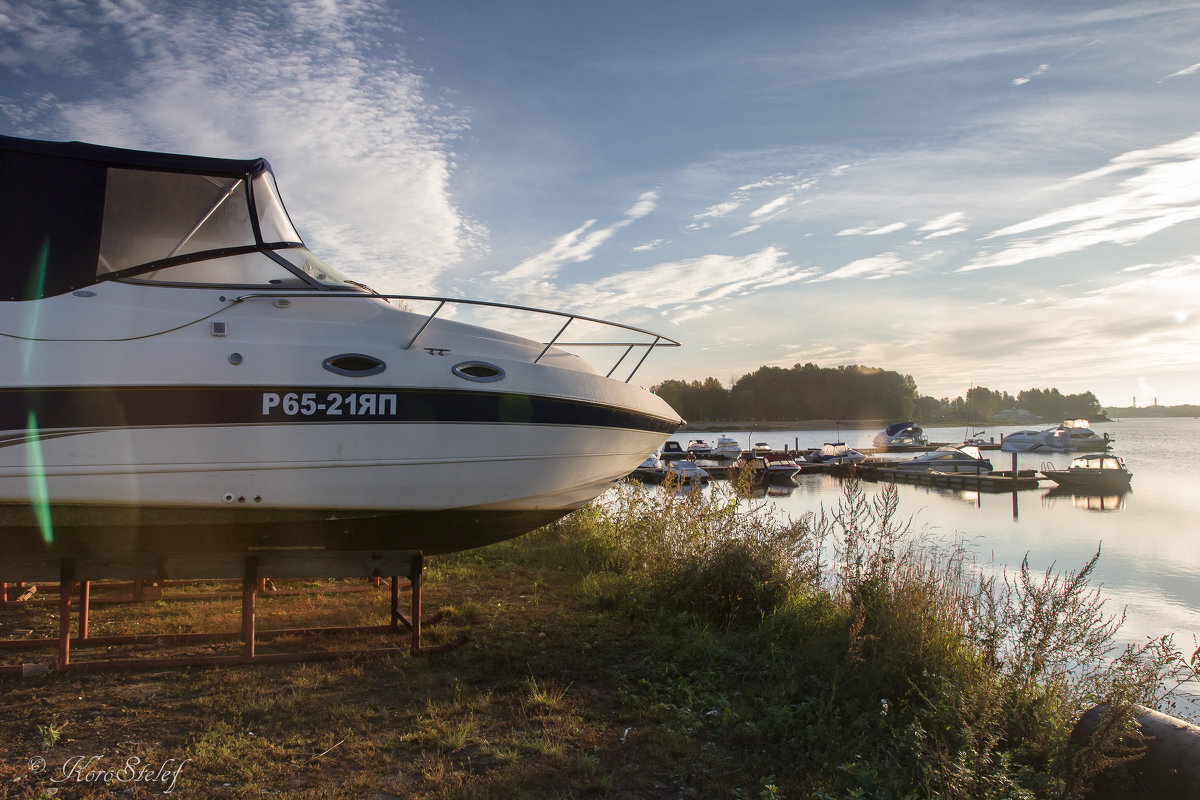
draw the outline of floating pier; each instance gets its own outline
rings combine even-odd
[[[873,465],[857,467],[859,476],[866,480],[899,482],[936,487],[1000,493],[1039,488],[1040,484],[1037,470],[1018,470],[1014,476],[1013,471],[996,471],[978,474],[974,473],[923,472],[908,470],[902,470]]]

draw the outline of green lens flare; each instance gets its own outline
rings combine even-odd
[[[27,422],[27,430],[32,436],[27,447],[29,455],[28,474],[30,500],[43,540],[47,545],[52,544],[54,539],[50,505],[38,430],[36,414],[30,411]]]
[[[54,541],[53,526],[43,459],[40,443],[40,431],[35,410],[30,410],[27,418],[28,452],[28,470],[29,498],[44,542],[48,545]],[[48,240],[43,242],[28,289],[30,298],[40,297],[44,287],[50,244]],[[36,345],[38,315],[35,311],[23,356],[23,373],[28,376]]]

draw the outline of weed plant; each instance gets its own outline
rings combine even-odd
[[[1132,722],[1135,704],[1160,704],[1177,681],[1196,676],[1196,656],[1189,664],[1168,638],[1116,652],[1114,641],[1122,616],[1106,614],[1099,591],[1088,584],[1100,552],[1076,572],[1034,574],[1025,560],[1014,572],[991,577],[975,565],[961,545],[943,545],[915,532],[911,521],[899,519],[897,489],[887,484],[871,498],[857,480],[848,480],[836,508],[781,522],[771,508],[749,497],[748,475],[706,490],[668,485],[655,490],[630,483],[551,527],[547,534],[560,556],[588,573],[578,589],[601,609],[628,615],[662,642],[624,687],[625,703],[654,712],[660,736],[702,737],[713,750],[733,743],[761,777],[761,796],[1001,798],[1082,796],[1096,776],[1141,752]],[[1098,734],[1082,749],[1069,738],[1080,713],[1100,702],[1109,708]]]

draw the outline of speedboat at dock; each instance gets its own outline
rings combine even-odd
[[[1067,419],[1060,427],[1066,429],[1068,437],[1068,450],[1075,451],[1107,451],[1114,442],[1107,432],[1101,435],[1090,428],[1090,422],[1086,419]]]
[[[1132,474],[1121,457],[1107,453],[1088,453],[1074,458],[1066,470],[1056,468],[1051,464],[1042,464],[1041,473],[1065,489],[1101,492],[1125,491],[1130,487]]]
[[[845,442],[825,443],[819,451],[814,450],[808,451],[803,458],[808,462],[821,465],[827,468],[850,466],[861,464],[867,458],[864,454],[850,447]]]
[[[993,470],[991,462],[981,456],[979,448],[975,445],[966,444],[955,446],[943,446],[904,462],[889,463],[882,465],[890,469],[915,472],[928,472],[988,474]]]
[[[735,439],[725,436],[719,436],[715,445],[711,450],[711,457],[716,459],[732,461],[736,460],[743,452],[741,447]]]
[[[692,461],[686,460],[668,461],[665,472],[665,480],[681,484],[696,484],[708,482],[710,478],[709,473]]]
[[[928,446],[929,442],[928,437],[923,433],[923,429],[910,421],[891,424],[873,438],[873,447],[881,449],[904,449]]]
[[[653,454],[645,459],[637,468],[630,473],[629,477],[644,483],[661,483],[665,477],[666,470],[663,463],[657,455]]]
[[[1001,450],[1007,452],[1058,452],[1081,451],[1107,451],[1112,445],[1113,441],[1106,432],[1102,437],[1094,432],[1086,419],[1066,420],[1060,425],[1039,431],[1027,430],[1018,431],[1004,435]]]
[[[1003,435],[1000,449],[1004,452],[1064,452],[1069,450],[1066,429],[1060,426],[1039,431],[1031,430],[1021,430]]]
[[[494,302],[376,293],[324,263],[307,248],[288,215],[268,161],[209,158],[0,137],[0,511],[0,552],[46,554],[248,550],[253,548],[390,549],[440,553],[475,547],[522,534],[584,505],[631,471],[683,423],[664,400],[630,382],[643,361],[621,367],[624,356],[679,344],[665,336],[603,320]],[[558,332],[548,342],[519,335],[549,318]],[[490,314],[520,326],[512,333],[471,322]],[[617,361],[591,365],[572,351],[586,346]],[[589,337],[593,325],[606,333],[601,351]]]
[[[790,455],[783,453],[770,453],[762,454],[744,453],[734,464],[734,470],[749,467],[757,480],[785,482],[790,481],[800,473],[801,465]]]

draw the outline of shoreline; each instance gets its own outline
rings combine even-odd
[[[745,431],[777,431],[800,430],[819,430],[840,428],[853,429],[882,429],[891,423],[885,420],[843,420],[829,419],[819,420],[767,421],[737,420],[720,422],[700,421],[687,423],[678,430],[682,432],[720,433],[728,430]]]

